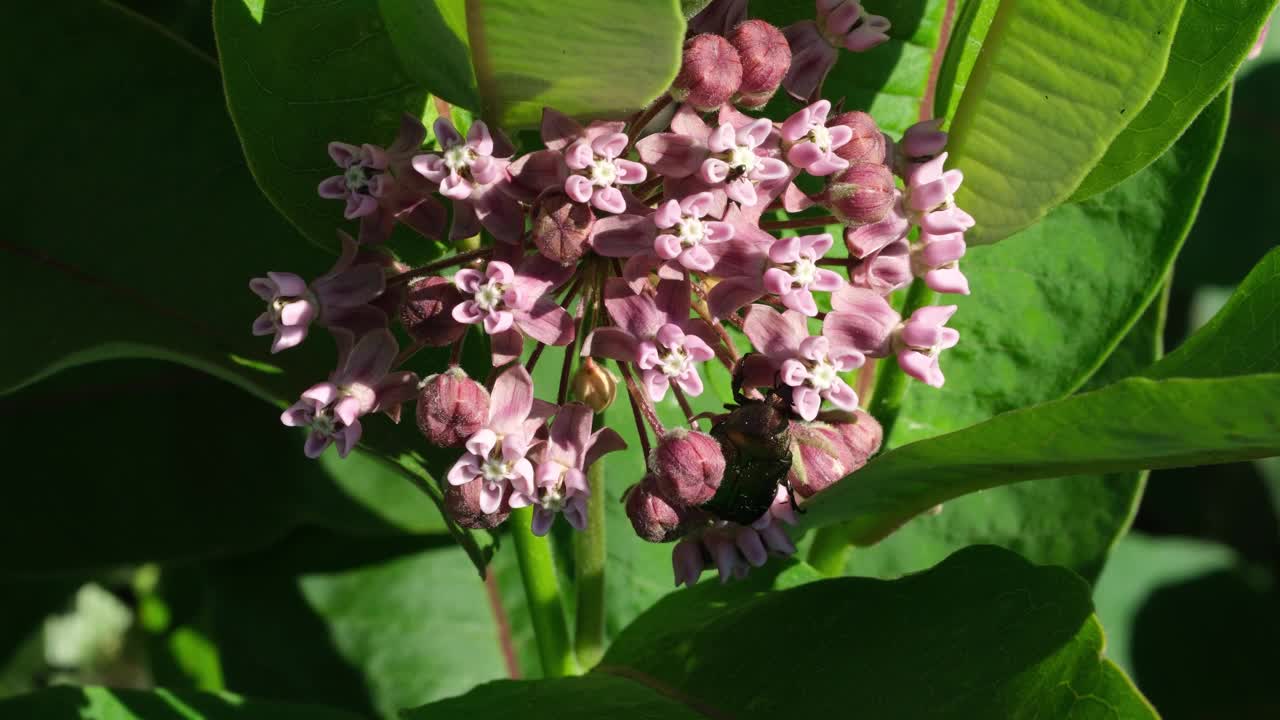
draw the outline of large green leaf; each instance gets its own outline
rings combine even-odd
[[[1071,194],[1132,117],[1148,101],[1163,75],[1183,0],[1007,0],[1000,4],[951,122],[950,165],[963,169],[967,179],[955,199],[978,220],[968,239],[972,244],[993,243],[1029,226]]]
[[[1280,249],[1274,249],[1260,262],[1237,289],[1222,309],[1203,327],[1167,358],[1147,370],[1144,374],[1151,378],[1228,376],[1277,371],[1280,360]]]
[[[312,462],[300,453],[301,434],[282,428],[268,406],[214,378],[170,363],[151,362],[105,363],[74,369],[0,401],[2,433],[32,461],[28,472],[16,472],[4,486],[0,512],[0,575],[58,574],[134,562],[171,562],[231,553],[263,546],[300,525],[317,525],[357,534],[444,533],[443,518],[432,502],[380,459],[358,452],[342,462],[333,451]],[[198,416],[200,428],[173,419]],[[67,532],[49,533],[51,517]],[[77,452],[64,452],[70,441]]]
[[[902,417],[888,443],[891,447],[972,425],[999,413],[1063,397],[1080,387],[1091,374],[1108,373],[1109,382],[1133,374],[1152,363],[1164,305],[1151,302],[1191,227],[1225,130],[1230,93],[1224,93],[1173,148],[1148,168],[1111,191],[1085,203],[1063,205],[1034,226],[997,245],[974,248],[962,263],[975,292],[971,296],[945,298],[961,307],[951,323],[960,330],[962,342],[941,359],[948,383],[938,390],[915,384],[903,403]],[[1107,551],[1128,524],[1141,484],[1135,473],[1088,478],[1074,477],[990,489],[949,503],[941,515],[920,518],[878,546],[852,555],[850,569],[889,577],[926,567],[955,549],[974,542],[994,543],[1017,550],[1033,561],[1066,565],[1089,578],[1099,570]],[[1120,338],[1131,336],[1134,347],[1112,353]],[[1130,328],[1145,306],[1151,308],[1144,323]],[[1111,361],[1098,373],[1093,372],[1111,354]]]
[[[857,473],[855,482],[839,483],[812,501],[806,520],[817,525],[846,520],[853,539],[864,542],[876,540],[917,513],[947,499],[986,488],[1027,480],[1074,474],[1116,472],[1257,459],[1280,454],[1280,353],[1274,353],[1274,292],[1279,280],[1280,251],[1275,251],[1259,265],[1215,319],[1190,340],[1146,372],[1149,377],[1132,378],[1070,398],[1004,414],[964,430],[906,445],[882,456]],[[1216,355],[1208,346],[1235,348],[1235,354]]]
[[[241,0],[215,0],[214,22],[228,107],[254,177],[272,203],[314,243],[332,248],[335,228],[343,225],[341,202],[319,198],[317,184],[336,170],[325,149],[329,141],[390,145],[404,112],[431,118],[435,111],[426,91],[403,70],[377,4],[369,0],[274,0],[252,3]],[[412,241],[426,246],[427,241],[414,237]]]
[[[582,678],[528,682],[502,681],[485,685],[461,697],[432,704],[405,714],[414,720],[495,715],[518,705],[531,717],[608,717],[620,719],[670,717],[843,717],[851,711],[866,717],[954,718],[1155,718],[1150,707],[1114,664],[1100,658],[1102,634],[1092,614],[1087,585],[1063,569],[1032,566],[1012,553],[989,546],[963,550],[929,571],[896,581],[847,578],[810,582],[818,573],[802,566],[774,566],[727,588],[709,582],[662,600],[621,635],[598,667]]]
[[[268,552],[234,558],[210,566],[209,580],[212,636],[218,647],[227,689],[257,697],[297,702],[314,702],[392,719],[399,709],[460,693],[481,682],[508,676],[492,601],[464,553],[449,543],[419,539],[361,540],[325,533],[299,532]]]
[[[823,87],[823,95],[835,103],[844,98],[846,109],[860,109],[872,114],[881,129],[896,137],[920,119],[921,103],[927,92],[933,57],[939,41],[946,0],[897,0],[868,7],[869,11],[888,17],[892,24],[889,41],[866,53],[841,52]],[[750,13],[780,27],[815,18],[815,9],[812,0],[772,0],[751,4]],[[781,91],[766,109],[765,115],[780,121],[801,106]]]
[[[122,357],[164,359],[214,374],[280,406],[331,371],[335,352],[322,333],[277,359],[267,355],[267,343],[247,331],[262,305],[245,286],[248,279],[269,269],[315,277],[332,265],[333,257],[305,243],[262,199],[244,166],[222,101],[215,63],[115,5],[83,1],[6,11],[2,51],[14,67],[60,38],[77,37],[77,43],[22,74],[14,89],[43,113],[7,113],[0,126],[9,136],[26,138],[17,151],[33,185],[59,188],[71,177],[98,177],[108,168],[113,179],[77,196],[77,213],[67,213],[60,193],[35,193],[16,207],[17,228],[1,245],[0,282],[24,296],[43,298],[11,314],[5,340],[23,351],[6,353],[0,365],[0,392],[7,394],[68,367]],[[409,451],[412,425],[371,424],[366,436],[371,444],[396,433],[399,470],[438,499],[439,495],[422,468],[431,459]],[[94,131],[107,140],[82,147],[67,143],[83,129],[83,107],[94,107]],[[482,553],[472,535],[453,529],[480,563]],[[426,353],[414,358],[424,369],[443,355]],[[61,91],[72,83],[84,87],[74,95]],[[265,405],[259,411],[265,419],[275,414]]]
[[[949,501],[941,514],[920,516],[878,544],[851,554],[846,568],[853,574],[893,577],[927,568],[961,547],[982,543],[999,544],[1037,563],[1068,567],[1089,580],[1097,577],[1112,547],[1128,527],[1139,502],[1146,472],[1130,472],[1105,475],[1067,477],[993,488]],[[1089,383],[1091,389],[1134,375],[1154,362],[1161,353],[1165,306],[1163,296],[1153,303]]]
[[[935,91],[935,117],[952,118],[963,94],[974,66],[983,49],[984,43],[1001,0],[960,0],[953,22],[944,58],[939,70]]]
[[[416,84],[448,102],[477,110],[481,104],[468,38],[466,0],[377,0],[378,8],[391,41],[407,74]]]
[[[467,35],[483,114],[506,128],[534,127],[539,122],[544,107],[552,107],[574,117],[618,117],[640,109],[667,90],[679,68],[686,25],[677,0],[558,0],[554,2],[528,2],[520,0],[471,0],[465,3]],[[412,45],[398,45],[411,68],[434,62],[437,45],[420,40]],[[456,8],[463,3],[452,0],[437,4]]]
[[[810,502],[807,523],[819,526],[844,520],[856,541],[873,542],[924,509],[964,494],[1020,481],[1069,475],[1118,472],[1228,462],[1280,455],[1280,374],[1261,374],[1222,379],[1127,379],[1104,389],[1018,411],[1006,413],[970,428],[905,446],[884,455],[858,472],[855,482],[840,483]]]
[[[1153,96],[1109,147],[1105,154],[1073,194],[1073,199],[1084,199],[1110,188],[1136,172],[1158,157],[1181,135],[1205,106],[1226,86],[1252,46],[1276,5],[1275,0],[1197,0],[1187,3],[1181,16],[1169,55],[1168,68]]]
[[[160,689],[149,691],[92,687],[62,686],[0,701],[0,716],[11,718],[39,718],[43,720],[359,720],[360,716],[338,710],[312,705],[295,705],[246,699],[234,695],[191,692],[176,692]]]

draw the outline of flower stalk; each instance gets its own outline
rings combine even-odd
[[[574,566],[577,592],[574,645],[577,661],[582,668],[589,668],[597,664],[604,652],[605,606],[606,577],[605,572],[606,550],[605,519],[605,461],[598,461],[589,468],[588,477],[590,492],[588,503],[588,521],[586,530],[573,535]],[[603,423],[603,417],[597,416],[598,422]]]
[[[512,511],[509,520],[528,607],[533,623],[539,654],[544,676],[551,678],[579,675],[581,671],[570,643],[566,618],[548,538],[535,536],[532,531],[533,507],[525,507]]]

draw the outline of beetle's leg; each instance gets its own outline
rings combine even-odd
[[[802,507],[797,503],[794,489],[788,476],[783,479],[782,483],[787,492],[790,506],[794,512],[801,514],[807,513],[806,509]]]

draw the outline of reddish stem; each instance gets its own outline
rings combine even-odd
[[[427,264],[388,278],[386,283],[388,287],[394,286],[411,280],[417,277],[425,275],[489,255],[492,251],[491,247],[487,247],[462,253]]]

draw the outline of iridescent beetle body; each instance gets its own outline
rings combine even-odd
[[[780,398],[772,395],[764,400],[744,400],[711,427],[710,434],[719,441],[725,458],[724,477],[715,495],[700,507],[718,518],[748,526],[761,517],[774,502],[779,484],[787,485],[787,476],[792,464],[788,415],[782,408]]]

